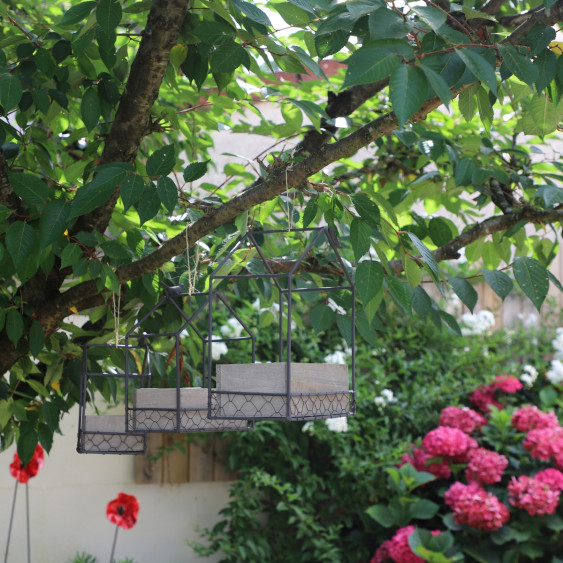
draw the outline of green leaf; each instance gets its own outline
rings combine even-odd
[[[288,2],[282,2],[280,3],[272,3],[270,7],[274,8],[289,25],[298,27],[305,26],[311,22],[315,17],[308,11],[303,10],[303,9]]]
[[[13,413],[13,400],[11,399],[6,400],[1,398],[0,403],[0,429],[4,428],[7,425],[11,418]]]
[[[338,52],[346,45],[350,36],[350,31],[338,30],[329,34],[315,35],[314,42],[319,59],[322,59]]]
[[[121,21],[122,13],[121,3],[114,0],[99,0],[96,10],[96,19],[98,24],[105,34],[108,35],[112,34]]]
[[[37,357],[42,350],[44,345],[45,339],[45,334],[41,325],[37,320],[33,319],[32,322],[29,333],[29,346],[30,352],[32,356]]]
[[[536,58],[535,65],[538,70],[538,77],[535,83],[538,93],[543,90],[552,82],[556,75],[557,71],[558,57],[552,51],[546,50],[540,53]]]
[[[473,311],[478,299],[478,293],[474,288],[466,279],[459,277],[449,278],[450,284],[456,294],[460,299],[468,308],[472,313]]]
[[[66,226],[67,218],[69,214],[69,207],[65,201],[61,200],[53,200],[48,203],[41,214],[39,224],[39,230],[40,246],[43,251],[46,247],[64,232]]]
[[[548,270],[548,277],[551,282],[556,286],[559,291],[563,292],[563,286],[559,280]]]
[[[162,203],[171,214],[172,214],[178,202],[178,190],[175,183],[169,178],[165,176],[160,176],[157,181],[157,193]]]
[[[404,268],[406,277],[411,289],[419,285],[421,281],[422,277],[422,270],[415,260],[413,260],[408,257],[405,257],[404,262]]]
[[[419,18],[427,24],[432,30],[436,32],[442,25],[446,23],[447,16],[445,12],[442,10],[428,6],[411,6],[412,11],[417,14]]]
[[[8,251],[12,259],[17,270],[24,265],[25,261],[33,251],[36,243],[36,235],[34,229],[29,225],[21,221],[16,221],[10,225],[6,234],[5,243]]]
[[[392,527],[396,523],[392,515],[387,506],[380,504],[369,507],[366,511],[367,514],[383,527],[388,528]]]
[[[330,307],[321,304],[316,306],[311,310],[310,317],[311,324],[316,333],[318,334],[326,330],[332,326],[336,320],[336,313]]]
[[[14,173],[16,172],[8,174],[9,181],[15,193],[23,200],[28,203],[35,204],[39,204],[47,199],[49,192],[48,187],[42,179],[35,175],[26,173]]]
[[[408,284],[399,279],[392,276],[385,276],[385,282],[394,301],[405,314],[410,315],[411,311],[412,303]]]
[[[120,187],[120,195],[126,212],[128,208],[138,202],[142,195],[146,187],[146,185],[142,177],[135,174],[129,174],[123,180]]]
[[[71,7],[64,13],[63,17],[59,23],[59,25],[64,26],[73,26],[84,19],[93,11],[96,6],[96,1],[86,1],[75,5]]]
[[[366,47],[360,47],[347,61],[348,66],[343,86],[345,88],[355,85],[372,83],[388,77],[397,67],[400,63],[399,58],[392,52],[382,48]]]
[[[380,212],[378,206],[370,200],[368,196],[363,193],[352,195],[352,201],[358,213],[362,219],[372,227],[379,228],[380,224]]]
[[[563,189],[553,185],[544,185],[540,186],[534,195],[534,199],[543,199],[545,209],[546,208],[553,208],[555,204],[563,202]]]
[[[146,189],[137,206],[137,211],[139,215],[140,225],[142,225],[147,221],[153,218],[159,211],[161,204],[158,194],[152,186]]]
[[[524,113],[521,122],[522,130],[525,134],[543,136],[555,131],[563,116],[563,100],[556,105],[550,100],[548,96],[541,95],[533,97],[530,105],[529,110]]]
[[[0,205],[0,222],[4,222],[12,213],[10,209],[3,205]]]
[[[396,12],[385,7],[377,9],[370,14],[368,22],[369,25],[370,37],[374,39],[403,39],[412,29],[412,22],[405,22],[403,18]]]
[[[381,290],[383,282],[384,272],[383,268],[380,262],[370,260],[366,260],[357,265],[355,277],[355,283],[356,289],[363,303],[366,304],[370,302],[377,294]]]
[[[449,106],[451,99],[451,92],[447,84],[441,75],[436,72],[429,67],[423,64],[420,68],[422,69],[430,86],[446,107],[450,107]]]
[[[475,114],[477,109],[477,104],[475,103],[474,92],[473,88],[467,88],[461,92],[458,98],[458,107],[460,112],[466,121],[469,122],[471,121]]]
[[[69,243],[64,249],[61,254],[61,268],[64,268],[68,266],[72,266],[76,263],[82,258],[83,254],[81,247],[77,244],[73,243]]]
[[[221,45],[214,51],[210,61],[210,71],[214,73],[230,73],[237,69],[239,66],[243,65],[248,68],[250,67],[250,57],[246,49],[239,44],[234,42],[229,44]]]
[[[546,268],[536,260],[528,257],[519,257],[514,260],[513,269],[515,279],[522,290],[532,302],[539,311],[549,289],[549,283],[548,274]]]
[[[38,442],[37,434],[35,430],[34,425],[28,422],[25,422],[20,425],[20,433],[17,445],[17,452],[22,464],[26,465],[30,461],[32,457]]]
[[[207,172],[209,160],[202,162],[196,162],[189,164],[184,170],[184,174],[183,174],[185,182],[192,182],[204,176]]]
[[[89,212],[106,203],[113,193],[116,187],[124,177],[127,172],[122,168],[114,167],[104,169],[97,174],[92,181],[78,189],[71,205],[70,213],[68,219],[70,220]]]
[[[397,117],[400,126],[403,126],[412,115],[420,108],[427,97],[428,89],[428,82],[423,71],[418,67],[402,64],[394,70],[389,79],[389,94],[393,109]]]
[[[408,505],[408,512],[411,518],[422,519],[429,519],[435,516],[440,508],[439,505],[427,499],[421,499],[413,502]],[[432,476],[432,480],[436,477]]]
[[[6,317],[6,327],[5,327],[7,335],[10,341],[16,346],[24,333],[24,321],[22,316],[18,310],[14,308],[8,310]]]
[[[153,178],[155,178],[161,175],[167,175],[171,173],[176,162],[176,155],[174,145],[166,145],[152,153],[147,159],[146,166],[147,175]]]
[[[433,243],[437,246],[441,246],[447,243],[452,239],[454,235],[452,232],[450,224],[444,219],[440,217],[433,217],[430,221],[428,226],[430,237]]]
[[[22,86],[19,77],[7,74],[3,74],[0,78],[0,103],[3,107],[5,115],[16,107],[19,103],[23,94]]]
[[[526,57],[520,54],[514,46],[507,44],[499,43],[498,47],[500,55],[502,56],[503,62],[511,72],[523,82],[527,84],[532,88],[538,77],[538,68]]]
[[[350,240],[356,262],[369,251],[371,244],[371,228],[364,222],[354,217],[350,226]]]
[[[101,114],[101,105],[97,90],[91,86],[84,92],[81,103],[81,114],[82,120],[88,131],[91,132],[98,124]]]
[[[462,335],[461,330],[456,320],[453,316],[446,312],[442,310],[438,312],[440,318],[449,330],[454,334],[460,336]]]
[[[456,53],[462,60],[477,79],[484,83],[497,96],[497,86],[495,72],[494,68],[490,65],[488,61],[481,56],[474,48],[464,48],[462,49],[457,49]]]
[[[416,248],[420,253],[422,259],[434,273],[436,275],[438,275],[438,266],[434,255],[414,233],[408,232],[407,234]]]
[[[28,379],[27,382],[32,389],[38,394],[41,396],[48,398],[51,396],[43,384],[36,380]]]
[[[266,26],[270,26],[272,25],[266,13],[256,6],[250,3],[243,0],[232,0],[233,5],[250,19],[262,25]]]

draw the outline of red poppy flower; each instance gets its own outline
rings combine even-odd
[[[29,479],[37,475],[38,471],[44,466],[44,449],[38,444],[30,461],[25,465],[23,465],[16,451],[13,461],[9,466],[10,474],[22,484],[27,483]]]
[[[106,511],[107,518],[114,524],[125,529],[129,529],[133,527],[137,520],[137,516],[140,506],[138,501],[135,496],[119,492],[117,498],[108,503]]]

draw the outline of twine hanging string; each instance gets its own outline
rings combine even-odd
[[[199,263],[200,255],[199,246],[196,242],[195,247],[194,265],[192,269],[190,264],[189,247],[188,228],[185,229],[186,251],[187,270],[188,278],[188,295],[190,296],[196,291],[197,273]]]
[[[115,292],[112,292],[112,297],[114,314],[115,332],[115,347],[117,348],[119,345],[119,337],[120,313],[121,291],[121,285],[120,283],[119,288],[117,300],[116,304],[116,296]]]

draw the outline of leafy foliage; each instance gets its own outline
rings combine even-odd
[[[372,344],[391,303],[407,318],[415,314],[446,330],[459,331],[457,324],[425,290],[427,280],[444,292],[449,284],[467,306],[475,306],[470,280],[481,275],[503,299],[517,284],[539,309],[550,283],[561,286],[546,270],[559,249],[555,238],[544,231],[562,221],[561,166],[545,147],[546,137],[556,131],[562,115],[563,60],[557,53],[553,27],[561,18],[561,0],[528,12],[526,3],[467,2],[440,9],[432,3],[334,2],[302,0],[273,4],[235,0],[84,1],[39,3],[25,0],[1,4],[0,58],[0,412],[2,448],[17,440],[20,456],[25,463],[38,440],[49,450],[60,418],[77,399],[81,344],[88,341],[108,342],[112,337],[118,316],[124,328],[157,299],[160,282],[185,283],[198,263],[196,287],[204,290],[208,273],[244,230],[332,225],[337,233],[347,268],[357,272],[358,335]],[[214,139],[225,132],[267,136],[262,154],[238,156],[234,147],[222,162],[214,150]],[[313,327],[320,332],[343,326],[342,317],[325,303],[314,303]],[[468,263],[460,269],[444,266],[464,248]],[[81,312],[89,317],[81,327],[68,322],[68,315]],[[230,267],[251,269],[253,264],[242,255]],[[323,255],[315,258],[328,268],[335,266]]]

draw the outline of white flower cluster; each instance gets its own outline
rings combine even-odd
[[[538,327],[539,323],[539,318],[537,314],[533,313],[526,315],[524,313],[520,313],[516,316],[522,323],[523,328],[528,329],[534,329]]]
[[[393,393],[390,389],[383,389],[379,395],[374,398],[374,402],[377,406],[381,408],[385,407],[389,403],[393,402],[396,400]]]
[[[556,334],[554,340],[552,340],[552,345],[555,353],[549,369],[546,374],[546,378],[553,384],[558,384],[563,382],[563,327],[558,327],[556,330]]]
[[[333,432],[347,432],[348,428],[347,417],[339,417],[335,418],[331,418],[324,421],[328,429]],[[302,430],[303,432],[307,432],[314,435],[314,423],[311,421],[304,423]]]
[[[324,357],[324,362],[330,364],[346,364],[347,360],[351,356],[351,351],[348,349],[344,350],[336,350],[332,353]]]
[[[214,342],[212,346],[212,357],[213,361],[219,361],[220,357],[228,353],[228,349],[227,345],[223,342]],[[213,340],[217,340],[219,338],[214,335]]]
[[[238,320],[234,318],[230,318],[225,325],[221,326],[220,331],[222,335],[226,338],[237,338],[241,336],[243,329],[243,327]]]
[[[486,310],[482,310],[475,314],[467,313],[462,315],[461,321],[464,326],[461,327],[462,334],[465,336],[478,335],[486,332],[495,325],[495,318],[492,312]]]
[[[538,376],[538,372],[533,366],[529,365],[525,365],[523,368],[523,372],[519,378],[522,383],[528,388],[532,387]]]

